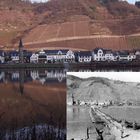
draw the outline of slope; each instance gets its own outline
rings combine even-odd
[[[110,79],[94,77],[93,78],[83,79],[79,83],[79,79],[76,78],[76,77],[72,79],[70,77],[72,76],[68,76],[67,79],[67,83],[68,91],[67,98],[68,102],[71,102],[72,93],[73,94],[76,101],[78,100],[83,101],[96,101],[103,102],[113,100],[113,101],[117,101],[119,102],[124,100],[126,101],[130,100],[136,102],[136,101],[140,101],[140,95],[138,94],[140,91],[139,83],[126,82],[110,80]],[[76,84],[79,85],[74,88],[70,85]]]

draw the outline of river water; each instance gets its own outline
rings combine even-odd
[[[64,70],[54,70],[40,69],[38,70],[4,70],[0,71],[0,140],[19,140],[32,139],[36,140],[57,139],[65,139],[66,135],[66,87],[65,83],[66,71]]]
[[[95,130],[90,118],[89,111],[89,107],[85,106],[67,106],[67,140],[71,140],[72,138],[77,139],[87,139],[88,135],[87,137],[87,127],[91,133],[89,137],[93,139],[96,139],[97,134],[96,136]]]

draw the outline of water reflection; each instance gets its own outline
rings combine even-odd
[[[89,107],[72,106],[67,106],[67,140],[70,140],[74,138],[77,139],[81,140],[84,139],[84,140],[88,139],[87,134],[87,128],[90,128],[90,139],[95,140],[96,138],[95,128],[91,126],[93,126],[93,125],[90,118],[89,113]]]
[[[6,70],[0,71],[0,140],[17,140],[32,139],[36,140],[57,139],[65,139],[66,135],[66,87],[65,83],[66,77],[66,70],[52,70],[40,69],[38,70],[10,70],[12,71]],[[34,138],[34,134],[36,137]],[[22,139],[21,137],[22,134]]]
[[[43,69],[39,69],[41,70],[26,70],[6,71],[7,70],[3,71],[0,71],[0,82],[3,83],[8,82],[6,81],[13,82],[18,82],[20,83],[20,87],[23,83],[25,83],[33,81],[39,81],[41,84],[52,83],[56,82],[63,83],[61,82],[65,83],[66,75],[67,70],[65,69],[49,70]]]
[[[70,70],[66,69],[48,69],[14,70],[0,70],[0,140],[23,140],[25,139],[27,140],[37,133],[37,137],[32,139],[36,140],[51,139],[53,135],[56,137],[52,139],[65,139],[66,123],[66,71],[83,71],[88,72],[93,70],[89,68],[83,68],[81,69]],[[73,109],[73,114],[78,113],[81,111]],[[23,133],[27,133],[26,137],[21,138],[21,134],[23,137]],[[108,71],[105,69],[100,70],[96,69],[96,71]],[[13,137],[18,134],[19,139]],[[39,138],[41,134],[44,138]],[[7,138],[4,137],[6,133]],[[58,134],[55,134],[57,130]],[[36,131],[41,130],[38,132]],[[132,70],[127,70],[130,71]]]
[[[20,71],[19,72],[19,85],[20,93],[23,94],[24,90],[24,71],[22,70]]]

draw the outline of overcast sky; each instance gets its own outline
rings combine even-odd
[[[66,73],[69,75],[73,75],[81,78],[98,77],[103,77],[108,78],[113,80],[117,80],[129,82],[140,82],[140,72],[70,72]]]
[[[48,0],[31,0],[35,2],[41,2],[39,1],[43,2],[46,2]],[[135,3],[136,0],[128,0],[128,2],[133,3]]]

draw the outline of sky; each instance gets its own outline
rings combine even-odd
[[[114,80],[118,80],[128,82],[140,82],[140,72],[69,72],[66,74],[71,75],[72,75],[82,78],[97,77],[102,77]]]
[[[41,2],[39,1],[44,2],[49,1],[47,0],[31,0],[34,2]],[[126,0],[131,3],[135,3],[136,0]]]

